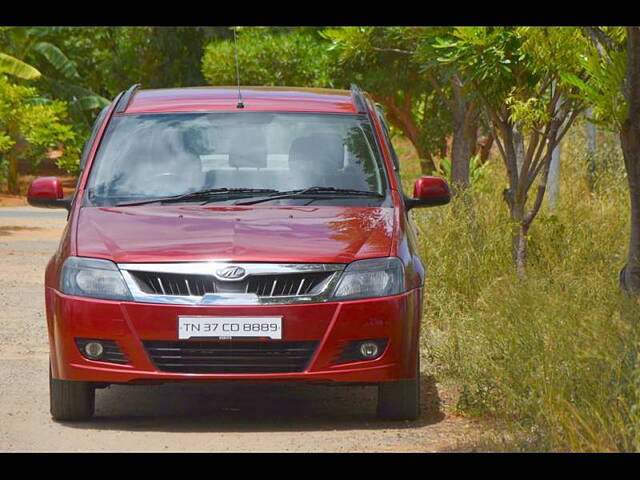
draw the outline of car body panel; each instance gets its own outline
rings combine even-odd
[[[238,87],[194,87],[175,89],[150,89],[136,92],[130,102],[124,114],[212,111],[266,111],[299,112],[350,113],[357,113],[351,93],[347,90],[315,89],[283,87],[241,87],[242,100],[244,107],[238,110]]]
[[[56,355],[52,362],[52,371],[56,378],[112,383],[150,381],[169,381],[193,379],[206,380],[303,380],[312,378],[319,381],[376,382],[411,377],[414,368],[415,336],[418,330],[421,295],[417,289],[395,296],[344,302],[330,302],[318,304],[259,306],[191,306],[147,304],[90,299],[66,295],[49,288],[47,296],[48,305],[52,312],[49,327],[53,333]],[[315,340],[321,342],[304,372],[259,374],[179,374],[158,371],[145,352],[141,340],[175,340],[177,336],[177,319],[179,315],[218,316],[235,315],[272,316],[283,316],[283,341]],[[114,340],[119,343],[130,361],[129,365],[119,365],[85,359],[80,353],[74,342],[75,338]],[[388,338],[390,343],[382,356],[374,360],[336,364],[335,361],[349,339]],[[367,371],[364,377],[357,377],[361,368]]]
[[[148,205],[132,207],[86,207],[81,210],[78,226],[78,256],[105,258],[121,263],[176,261],[230,260],[235,262],[348,263],[357,259],[388,256],[391,246],[393,227],[393,208],[309,206],[273,206],[261,205],[249,206],[201,207],[197,205]]]

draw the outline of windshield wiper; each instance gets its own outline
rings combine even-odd
[[[377,192],[352,189],[343,189],[331,187],[325,187],[315,186],[310,188],[287,191],[273,193],[265,197],[247,201],[239,202],[235,202],[234,205],[252,205],[273,200],[298,197],[302,197],[308,195],[330,195],[335,197],[350,196],[359,196],[384,198],[384,195]]]
[[[207,199],[206,203],[210,201],[210,197],[222,194],[231,195],[239,193],[242,194],[267,193],[278,193],[278,191],[273,189],[239,188],[211,188],[178,195],[148,199],[132,202],[125,202],[117,203],[116,206],[134,206],[160,202],[165,203],[169,203],[196,200],[199,200],[203,198]]]

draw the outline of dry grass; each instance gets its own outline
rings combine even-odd
[[[578,126],[564,142],[560,201],[554,213],[544,207],[530,231],[528,280],[519,282],[511,264],[509,212],[501,197],[506,177],[499,158],[495,158],[481,186],[471,194],[468,202],[457,200],[444,207],[417,211],[413,216],[422,232],[420,236],[427,273],[422,345],[432,373],[442,382],[456,385],[462,393],[457,408],[466,415],[479,415],[505,422],[504,438],[490,438],[482,448],[492,450],[585,451],[639,451],[640,403],[640,364],[638,360],[638,307],[624,302],[619,293],[618,274],[626,256],[629,207],[620,154],[611,135],[600,139],[598,159],[602,171],[594,192],[589,192],[584,157],[582,130]],[[409,145],[402,139],[398,143],[405,192],[419,173]]]

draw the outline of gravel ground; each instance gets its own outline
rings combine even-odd
[[[200,385],[170,384],[155,386],[113,386],[96,392],[96,417],[91,422],[73,423],[56,423],[51,420],[48,410],[48,348],[42,283],[45,265],[57,246],[66,218],[66,211],[37,209],[29,207],[0,207],[0,305],[4,314],[0,338],[0,451],[154,451],[243,452],[422,452],[471,450],[472,441],[482,429],[479,425],[466,419],[450,415],[445,407],[452,397],[427,376],[422,376],[423,414],[416,422],[382,422],[375,418],[376,387],[331,387],[294,384],[260,385],[229,383]]]

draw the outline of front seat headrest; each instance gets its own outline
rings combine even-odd
[[[267,167],[267,144],[264,129],[257,127],[249,127],[244,129],[232,140],[229,153],[229,166],[237,168],[241,167],[258,168],[263,168]]]
[[[289,168],[294,171],[301,169],[310,170],[321,174],[334,173],[344,167],[344,148],[341,134],[315,134],[308,136],[298,138],[292,142],[289,153]]]

